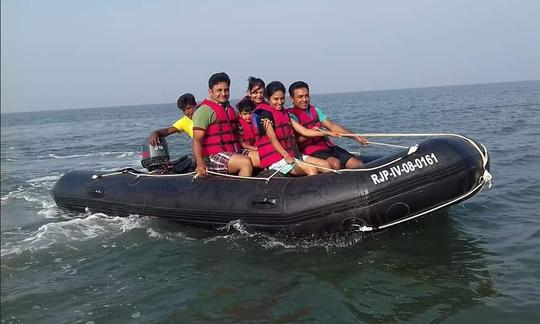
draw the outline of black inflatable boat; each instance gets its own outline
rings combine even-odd
[[[109,173],[90,171],[73,171],[61,176],[51,193],[59,207],[77,211],[101,212],[111,216],[137,215],[169,218],[190,225],[217,228],[238,220],[251,229],[298,235],[313,233],[356,231],[370,232],[383,229],[465,200],[479,192],[490,180],[488,155],[485,147],[477,142],[459,135],[434,137],[397,153],[379,158],[368,163],[362,169],[342,170],[338,173],[325,173],[314,176],[297,178],[259,175],[248,179],[239,177],[211,175],[195,179],[192,173],[159,175],[127,169]]]

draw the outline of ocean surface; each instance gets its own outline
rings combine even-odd
[[[540,81],[317,95],[312,97],[312,103],[323,109],[331,118],[357,132],[382,133],[458,133],[477,139],[489,149],[494,185],[465,202],[373,235],[354,234],[325,237],[288,238],[239,229],[230,231],[210,231],[135,215],[128,218],[110,217],[104,214],[76,213],[59,210],[50,196],[50,190],[61,175],[70,170],[113,170],[124,167],[140,168],[138,148],[152,130],[171,125],[180,115],[174,103],[168,104],[4,114],[1,119],[1,323],[108,323],[211,322],[282,323],[293,322],[364,323],[427,322],[474,323],[540,323]],[[186,135],[173,135],[168,140],[172,157],[191,152]],[[390,149],[377,146],[359,147],[349,139],[339,139],[338,144],[364,154],[377,154]],[[372,140],[395,144],[414,144],[415,139],[384,138]]]

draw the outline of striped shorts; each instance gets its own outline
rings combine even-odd
[[[213,154],[205,158],[205,162],[209,171],[226,174],[228,173],[228,163],[230,159],[234,153],[230,152],[221,152],[219,153]]]

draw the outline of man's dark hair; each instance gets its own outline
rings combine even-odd
[[[265,82],[261,79],[250,76],[247,80],[248,82],[248,90],[251,92],[254,88],[259,87],[263,89],[264,91],[265,86]]]
[[[289,94],[292,98],[294,94],[294,90],[302,88],[306,88],[309,92],[309,87],[307,83],[303,81],[296,81],[289,86]]]
[[[248,98],[242,100],[237,104],[237,108],[239,112],[252,112],[255,108],[255,103],[253,102]]]
[[[221,73],[216,73],[212,75],[209,79],[208,83],[209,89],[210,89],[214,88],[212,87],[222,82],[228,83],[227,84],[229,87],[230,85],[230,80],[229,76],[225,73],[223,72],[219,72]]]
[[[188,105],[195,106],[196,106],[196,101],[194,95],[190,93],[185,93],[179,97],[177,101],[177,105],[180,110],[184,111]]]
[[[285,87],[281,82],[277,81],[272,81],[274,82],[270,82],[266,87],[265,92],[265,96],[268,100],[275,92],[279,91],[282,91],[284,94],[286,91]]]

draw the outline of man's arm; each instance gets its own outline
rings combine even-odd
[[[172,134],[179,132],[176,128],[171,126],[171,127],[160,129],[152,132],[149,138],[149,143],[154,146],[155,146],[159,145],[159,138],[162,137],[166,137]]]
[[[207,167],[204,161],[202,153],[202,140],[204,139],[206,131],[210,124],[214,122],[216,117],[213,111],[210,107],[204,105],[199,107],[197,111],[194,113],[192,118],[193,122],[193,134],[192,147],[193,155],[197,164],[196,168],[196,172],[197,176],[202,176],[206,175],[207,171]]]
[[[194,129],[193,132],[192,149],[193,153],[196,163],[196,174],[199,176],[204,176],[207,172],[207,168],[202,155],[202,146],[201,142],[205,135],[205,130],[199,129]]]
[[[325,130],[320,131],[312,129],[308,129],[304,127],[293,119],[291,119],[291,123],[295,131],[301,135],[307,137],[316,137],[327,136],[338,137],[340,136],[336,133],[332,131],[323,131]]]
[[[352,132],[346,128],[338,124],[333,122],[327,118],[325,120],[320,123],[326,128],[336,133],[341,134],[351,134]],[[366,145],[364,144],[368,144],[368,140],[364,137],[360,136],[355,137],[355,139],[360,143]]]

